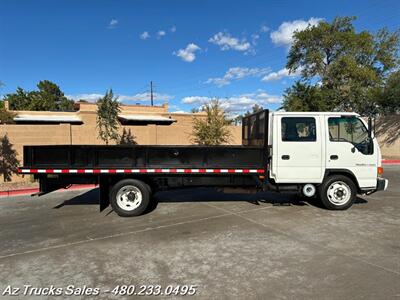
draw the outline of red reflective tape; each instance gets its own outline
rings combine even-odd
[[[116,173],[116,169],[111,169],[106,171],[108,171],[108,173]]]
[[[206,169],[199,169],[199,173],[206,173]]]
[[[132,170],[128,169],[124,170],[124,173],[132,173]]]
[[[264,173],[264,170],[263,169],[259,169],[258,168],[257,173]]]
[[[83,169],[79,169],[78,168],[77,173],[85,173],[85,170]]]
[[[229,168],[228,173],[235,173],[235,170],[234,169],[230,169]]]
[[[219,169],[214,169],[213,172],[216,173],[220,173],[222,171]]]
[[[93,169],[93,173],[100,173],[100,170],[98,169]]]
[[[177,169],[169,169],[169,172],[172,173],[176,173],[177,171]]]
[[[30,172],[33,173],[38,173],[38,169],[30,169]]]
[[[155,169],[155,173],[162,173],[162,169]]]
[[[145,169],[140,169],[140,173],[147,173],[147,170]]]
[[[251,171],[248,169],[243,169],[243,173],[249,173]]]
[[[190,173],[193,171],[190,169],[186,169],[185,168],[184,173]]]
[[[49,173],[54,173],[54,169],[46,169],[46,171],[44,172]]]

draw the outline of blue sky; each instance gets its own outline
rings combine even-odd
[[[296,79],[295,74],[288,76],[285,66],[287,53],[293,30],[304,28],[308,23],[315,24],[321,19],[330,21],[336,16],[357,16],[356,27],[358,31],[369,30],[373,32],[385,26],[392,30],[400,28],[400,1],[250,1],[171,1],[164,0],[130,1],[50,1],[40,0],[34,1],[0,0],[0,80],[5,84],[0,91],[0,95],[12,92],[19,86],[28,90],[34,89],[39,80],[47,79],[57,83],[66,94],[74,98],[84,98],[94,100],[110,87],[126,104],[149,103],[149,81],[155,82],[156,104],[169,101],[170,111],[187,111],[214,97],[222,98],[225,108],[234,114],[250,108],[254,102],[274,110],[279,107],[283,92]]]

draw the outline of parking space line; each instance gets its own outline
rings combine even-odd
[[[186,221],[165,225],[160,225],[155,227],[142,229],[141,230],[133,231],[122,233],[95,238],[89,238],[84,240],[47,247],[40,248],[32,250],[21,252],[0,256],[0,259],[8,258],[16,256],[35,253],[50,250],[56,249],[88,243],[98,241],[119,237],[127,236],[138,233],[146,232],[154,230],[166,228],[170,227],[198,222],[206,220],[214,219],[232,215],[231,213],[227,213],[214,216],[202,218],[194,220]]]
[[[254,224],[256,224],[268,229],[276,232],[286,236],[287,237],[294,239],[297,241],[310,244],[316,247],[332,252],[337,256],[337,252],[334,248],[326,247],[316,243],[305,240],[300,239],[283,231],[264,224],[243,216],[239,214],[246,213],[249,211],[244,211],[242,212],[232,212],[232,215],[234,215],[240,218],[248,221]],[[363,259],[358,258],[353,256],[341,253],[340,252],[339,256],[343,256],[375,267],[400,276],[400,272],[372,263]],[[203,203],[206,205],[220,210],[224,212],[228,212],[228,210],[216,206],[208,203]]]

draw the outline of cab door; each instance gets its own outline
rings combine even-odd
[[[326,169],[341,169],[352,173],[356,178],[361,188],[375,188],[377,180],[377,153],[379,150],[374,142],[368,138],[368,132],[366,124],[359,118],[355,116],[326,116],[327,131],[326,148]]]
[[[321,183],[323,176],[324,164],[323,153],[324,149],[323,138],[323,134],[321,130],[321,118],[318,116],[289,116],[276,116],[277,139],[275,145],[276,150],[274,153],[276,166],[276,179],[278,183]]]

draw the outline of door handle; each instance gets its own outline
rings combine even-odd
[[[338,155],[331,155],[330,158],[332,160],[337,160],[338,159]]]
[[[289,160],[290,158],[290,156],[288,155],[283,155],[281,156],[282,160]]]

